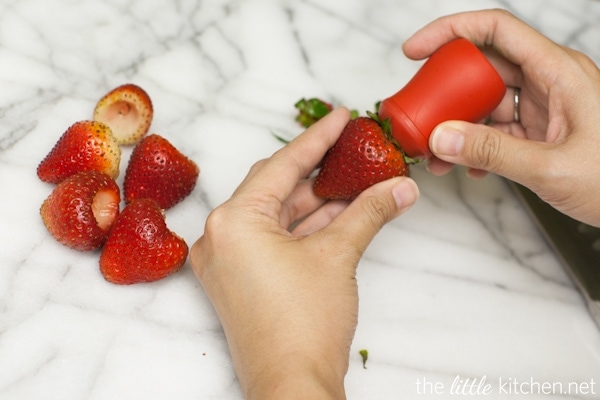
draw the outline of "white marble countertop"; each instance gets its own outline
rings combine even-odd
[[[600,3],[592,0],[462,1],[310,0],[193,0],[163,1],[7,0],[0,2],[0,234],[0,398],[5,400],[70,399],[241,399],[220,325],[188,263],[178,274],[156,283],[122,287],[105,282],[98,270],[98,253],[80,253],[58,244],[45,229],[37,210],[53,187],[38,180],[35,168],[66,128],[78,119],[89,119],[98,97],[119,84],[133,81],[148,90],[156,112],[151,130],[164,136],[198,163],[202,171],[194,194],[167,213],[167,224],[190,244],[201,234],[207,213],[231,194],[252,164],[282,146],[271,133],[298,134],[293,103],[302,96],[320,96],[360,110],[371,109],[374,102],[392,94],[412,76],[419,64],[405,59],[399,46],[410,34],[437,16],[463,10],[496,7],[509,9],[557,41],[578,48],[600,62]],[[423,197],[410,212],[383,229],[366,252],[359,268],[360,316],[346,383],[349,399],[432,399],[453,397],[450,391],[454,379],[490,383],[492,391],[483,398],[571,399],[600,397],[600,334],[572,282],[504,181],[492,175],[478,182],[467,179],[462,168],[445,177],[434,177],[418,166],[412,170]],[[363,369],[359,349],[369,350],[367,369]],[[534,384],[554,384],[551,393],[543,394]]]

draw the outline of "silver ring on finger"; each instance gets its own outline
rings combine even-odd
[[[521,89],[517,87],[516,86],[513,90],[513,97],[514,105],[513,118],[514,122],[519,123],[520,123],[520,95]]]

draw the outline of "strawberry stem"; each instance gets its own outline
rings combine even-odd
[[[366,349],[362,349],[358,351],[361,356],[364,370],[365,369],[367,369],[366,364],[368,357],[368,352]]]
[[[296,102],[294,106],[299,112],[295,119],[303,127],[307,128],[328,114],[333,110],[333,105],[318,98],[312,98],[308,99],[302,98]],[[360,116],[358,110],[350,110],[350,119],[355,119]]]
[[[296,121],[299,122],[301,126],[307,128],[328,114],[332,109],[331,105],[317,98],[312,98],[308,99],[302,98],[296,102],[294,106],[300,112],[296,118]]]
[[[368,111],[366,112],[369,117],[378,123],[381,127],[388,140],[389,140],[402,152],[404,160],[406,164],[413,165],[421,162],[421,159],[414,158],[407,156],[399,142],[394,138],[391,132],[391,123],[389,117],[382,121],[378,114],[380,102],[375,103],[375,112]]]
[[[271,132],[272,136],[280,142],[287,145],[288,144],[289,144],[291,140],[286,139],[272,131]]]

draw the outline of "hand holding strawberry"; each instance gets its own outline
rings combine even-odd
[[[381,181],[398,176],[406,176],[409,172],[409,167],[402,151],[382,126],[376,116],[372,114],[368,117],[360,117],[350,120],[342,132],[338,140],[325,156],[314,184],[314,191],[320,197],[328,199],[335,199],[352,200],[365,189]]]
[[[344,398],[344,376],[348,368],[349,340],[353,337],[357,321],[358,293],[355,276],[359,259],[373,238],[384,224],[408,209],[418,196],[418,190],[410,178],[395,178],[370,188],[366,196],[361,196],[351,203],[327,202],[316,199],[305,179],[336,140],[349,118],[347,109],[337,109],[297,137],[287,146],[255,166],[229,200],[218,207],[208,217],[203,236],[193,246],[190,253],[191,263],[223,325],[243,391],[248,398],[305,398],[309,399]]]
[[[314,191],[317,196],[326,199],[352,200],[365,189],[379,182],[397,176],[405,176],[409,174],[409,165],[415,163],[413,159],[406,157],[399,145],[392,137],[388,120],[381,121],[376,113],[367,112],[368,117],[359,117],[358,112],[353,109],[350,113],[351,119],[334,145],[327,153],[323,159],[321,168],[314,184]],[[293,105],[299,111],[296,120],[302,126],[308,128],[329,113],[333,108],[331,104],[318,98],[311,98],[307,100],[302,98]]]

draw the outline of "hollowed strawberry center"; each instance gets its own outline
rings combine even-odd
[[[102,119],[104,120],[106,124],[110,126],[113,132],[116,136],[127,135],[138,130],[140,116],[137,108],[127,101],[117,101],[109,106],[104,112]]]
[[[109,190],[101,190],[96,193],[92,203],[92,211],[98,225],[102,230],[106,231],[111,227],[119,213],[119,200],[114,192]]]

